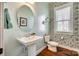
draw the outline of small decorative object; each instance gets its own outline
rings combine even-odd
[[[27,18],[21,17],[20,18],[20,26],[27,26]]]

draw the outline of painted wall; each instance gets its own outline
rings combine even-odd
[[[34,31],[37,35],[42,36],[46,33],[47,33],[47,30],[42,30],[45,28],[45,26],[48,26],[41,23],[43,22],[41,21],[45,20],[46,17],[49,17],[49,7],[47,2],[36,2],[34,6],[36,14],[35,15],[34,30]],[[42,43],[45,41],[43,40],[39,40],[37,43],[37,50],[46,44]],[[42,28],[43,28],[43,29],[42,29]]]
[[[42,35],[46,33],[47,33],[47,29],[44,28],[47,27],[43,24],[41,23],[46,19],[44,18],[49,17],[49,7],[47,2],[37,2],[35,5],[36,16],[35,17],[35,24],[34,22],[35,26],[35,31],[37,34],[38,35]]]
[[[16,14],[17,8],[23,4],[27,4],[25,3],[17,3],[13,2],[15,3],[9,2],[11,3],[7,3],[7,4],[3,6],[8,8],[11,19],[12,25],[13,23],[13,28],[11,29],[4,29],[4,42],[5,48],[4,52],[5,50],[5,55],[10,55],[8,56],[13,55],[27,55],[27,49],[25,50],[24,46],[19,43],[16,39],[18,37],[24,36],[24,35],[28,33],[29,32],[25,32],[21,31],[17,25],[16,18]],[[48,6],[47,8],[48,4],[49,3],[34,3],[36,4],[31,5],[33,4],[29,4],[34,8],[35,12],[34,19],[35,17],[34,28],[33,27],[34,32],[38,35],[41,35],[41,33],[44,34],[45,32],[46,31],[42,31],[38,29],[42,26],[40,26],[41,22],[42,19],[45,20],[42,18],[40,18],[42,14],[43,15],[47,17],[48,15]],[[45,40],[41,39],[37,42],[36,46],[37,44],[37,50],[44,46],[45,44],[44,45],[44,41]],[[40,11],[41,10],[43,11]]]
[[[62,5],[67,3],[62,2],[64,3],[59,3],[61,2],[57,3],[50,3],[50,11],[51,25],[51,29],[50,34],[51,36],[51,40],[57,42],[62,45],[76,49],[78,49],[79,51],[79,36],[78,38],[79,34],[78,35],[79,31],[79,23],[78,25],[79,21],[79,14],[78,16],[79,12],[79,6],[78,8],[79,3],[75,3],[77,2],[73,3],[73,34],[71,35],[72,34],[67,34],[63,33],[57,34],[54,33],[54,7],[62,6]],[[61,36],[65,37],[63,38],[65,39],[61,40]]]

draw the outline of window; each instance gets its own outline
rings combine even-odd
[[[55,13],[55,31],[58,32],[72,32],[72,19],[74,18],[70,17],[73,15],[71,11],[71,5],[64,5],[66,6],[57,7],[59,8],[56,7],[54,11]]]

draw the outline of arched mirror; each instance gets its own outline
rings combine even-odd
[[[28,32],[32,32],[33,31],[34,19],[33,10],[32,12],[31,8],[27,7],[29,6],[24,5],[20,7],[17,11],[17,23],[19,28],[23,31]]]

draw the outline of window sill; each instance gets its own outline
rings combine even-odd
[[[56,32],[53,34],[64,34],[69,35],[73,35],[73,32]]]

